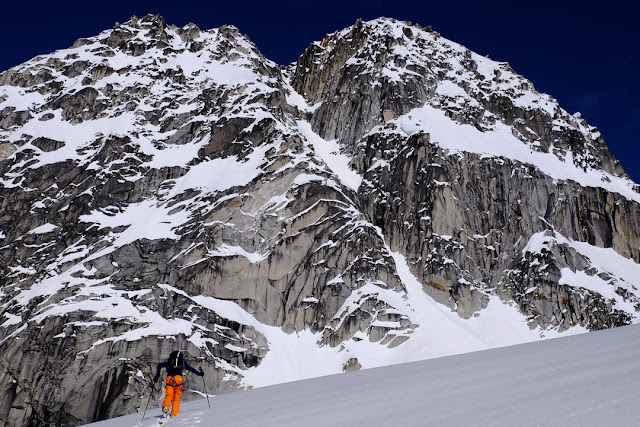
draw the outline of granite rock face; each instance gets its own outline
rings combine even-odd
[[[557,230],[570,239],[603,248],[612,248],[624,257],[640,263],[638,186],[627,185],[631,199],[598,186],[582,186],[570,178],[559,183],[555,176],[509,155],[489,156],[482,152],[462,152],[429,134],[430,119],[459,124],[461,129],[471,126],[479,132],[460,131],[448,137],[470,139],[466,150],[473,151],[490,132],[505,128],[531,152],[548,154],[579,169],[592,171],[603,182],[626,176],[620,164],[609,152],[600,133],[577,115],[571,116],[550,97],[536,93],[531,82],[518,75],[505,63],[496,63],[441,38],[439,34],[392,21],[380,20],[367,23],[357,22],[353,27],[333,34],[311,46],[297,62],[291,84],[315,108],[309,120],[314,130],[325,139],[337,138],[366,184],[360,188],[362,208],[373,223],[382,229],[392,248],[405,254],[416,277],[422,279],[426,291],[467,317],[485,306],[483,290],[497,293],[510,302],[516,289],[531,280],[535,289],[539,273],[527,267],[523,251],[535,233]],[[558,304],[551,290],[515,299],[525,315],[536,317],[532,324],[567,328],[578,323],[594,329],[621,325],[632,317],[603,302],[607,319],[591,320],[594,304],[588,296],[573,304]],[[578,253],[571,260],[563,256],[551,257],[558,272],[563,268],[583,270],[591,263]],[[555,300],[555,312],[533,310],[530,305]],[[617,293],[628,295],[634,284],[610,281]],[[638,298],[629,299],[637,309]],[[437,138],[447,137],[441,130]],[[560,274],[551,279],[557,284]],[[424,122],[422,127],[410,122]]]
[[[427,29],[386,18],[356,24],[310,45],[296,63],[283,68],[266,58],[233,26],[204,31],[191,24],[178,29],[154,14],[119,24],[95,37],[78,40],[71,48],[40,56],[0,74],[0,364],[0,417],[11,425],[80,424],[138,411],[146,403],[155,365],[176,348],[186,350],[190,364],[204,367],[209,392],[217,394],[254,386],[254,376],[283,352],[283,338],[313,336],[313,345],[331,352],[339,363],[322,373],[350,371],[372,366],[370,352],[395,355],[423,337],[419,299],[431,300],[459,324],[481,317],[500,301],[518,309],[524,326],[540,332],[607,328],[637,321],[640,295],[636,273],[640,259],[640,192],[608,150],[601,134],[577,115],[571,116],[507,65],[477,55]],[[428,341],[415,358],[436,356],[439,343]],[[191,388],[201,392],[195,380],[187,376]],[[185,399],[202,396],[186,392]]]

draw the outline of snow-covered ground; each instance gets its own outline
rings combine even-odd
[[[166,424],[171,426],[284,426],[423,425],[548,425],[569,426],[640,425],[640,324],[615,329],[448,357],[329,376],[266,387],[210,398],[211,410],[205,400],[184,403],[180,415]],[[158,408],[148,411],[144,422],[140,413],[101,422],[95,426],[151,426],[156,424],[160,413]]]

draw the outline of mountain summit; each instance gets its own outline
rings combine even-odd
[[[52,423],[74,425],[134,412],[147,403],[154,366],[177,347],[201,361],[209,391],[216,394],[268,384],[488,348],[637,322],[640,299],[640,187],[629,179],[599,133],[578,115],[570,115],[506,64],[482,57],[426,28],[387,18],[361,22],[311,44],[296,63],[282,67],[264,57],[250,40],[231,25],[204,31],[191,24],[177,29],[155,15],[136,18],[52,54],[40,56],[0,74],[0,364],[0,418],[13,425]],[[202,391],[194,378],[188,387]]]

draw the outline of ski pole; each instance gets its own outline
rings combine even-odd
[[[208,404],[210,410],[211,406],[210,405],[208,393],[206,388],[206,384],[204,379],[204,375],[202,376],[204,389]],[[203,372],[202,367],[201,365],[200,367],[200,371]]]
[[[154,388],[153,383],[151,388],[152,392],[150,394],[149,398],[147,402],[147,404],[143,413],[143,416],[141,422],[144,421],[144,420],[148,406],[153,395],[155,391],[155,386]]]

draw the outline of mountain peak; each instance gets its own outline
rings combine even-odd
[[[322,41],[314,43],[299,59],[293,85],[312,105],[332,97],[344,98],[338,105],[351,105],[358,102],[359,93],[373,89],[379,96],[387,117],[400,117],[412,109],[430,105],[442,111],[459,124],[469,124],[484,132],[495,129],[497,123],[514,128],[514,135],[536,152],[552,153],[560,159],[564,159],[569,151],[573,151],[572,160],[576,166],[587,164],[618,177],[627,177],[621,165],[611,154],[598,131],[582,120],[578,120],[561,108],[551,96],[536,91],[532,82],[515,72],[508,63],[495,61],[481,56],[458,44],[442,37],[436,32],[425,30],[391,18],[380,18],[366,22],[360,21],[352,26],[328,35]],[[359,137],[387,121],[383,116],[364,108],[361,118],[349,122],[344,129],[338,128],[319,133],[328,139],[338,138],[356,143]],[[325,107],[334,118],[346,115],[328,103]],[[358,90],[345,93],[343,84],[348,81],[358,85]],[[318,121],[336,123],[323,115],[324,108],[320,107]],[[535,116],[534,122],[524,127],[521,122],[530,116]],[[568,145],[562,143],[570,133],[574,142]],[[340,79],[329,79],[334,72],[340,75]],[[358,126],[359,130],[354,133],[350,126]],[[334,85],[323,83],[330,80]]]
[[[177,347],[204,367],[207,384],[215,394],[279,382],[434,357],[639,322],[640,195],[606,147],[603,137],[579,116],[572,116],[504,63],[489,60],[431,31],[390,18],[362,21],[311,44],[296,63],[284,68],[270,61],[233,25],[204,31],[194,25],[170,26],[159,15],[146,15],[75,43],[72,47],[37,57],[0,74],[0,352],[10,368],[0,380],[12,385],[0,400],[8,403],[4,419],[13,424],[62,423],[77,424],[135,411],[146,401],[152,367]]]

